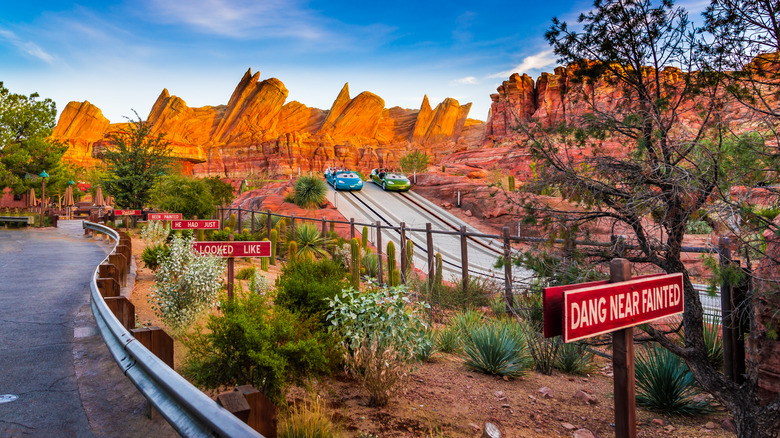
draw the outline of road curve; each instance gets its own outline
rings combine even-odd
[[[0,396],[9,395],[17,397],[14,401],[0,404],[0,436],[73,437],[112,436],[173,436],[173,429],[159,416],[153,421],[147,420],[145,400],[118,368],[98,333],[89,306],[89,281],[96,267],[110,250],[109,244],[85,238],[80,221],[59,221],[60,228],[6,230],[0,228],[0,376]]]

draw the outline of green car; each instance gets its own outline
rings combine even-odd
[[[373,169],[369,176],[372,181],[386,191],[407,191],[411,188],[411,184],[408,178],[404,174],[390,171],[386,171],[382,169]]]

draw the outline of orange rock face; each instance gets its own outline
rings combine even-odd
[[[383,98],[366,91],[351,99],[348,84],[344,86],[329,110],[310,108],[296,101],[285,102],[289,92],[282,82],[274,78],[260,80],[259,73],[253,74],[250,69],[244,75],[226,105],[189,108],[184,100],[163,90],[146,119],[152,126],[152,133],[164,133],[174,150],[174,155],[187,163],[184,167],[199,175],[215,175],[241,178],[252,173],[267,172],[278,175],[287,175],[320,170],[329,165],[337,164],[364,171],[380,166],[397,166],[401,156],[414,149],[421,149],[436,156],[464,147],[464,140],[473,144],[481,135],[484,123],[467,118],[471,104],[461,105],[454,99],[447,99],[432,110],[426,96],[420,110],[397,108],[386,109]],[[109,124],[97,108],[88,103],[71,102],[61,116],[53,137],[71,145],[65,159],[88,167],[94,164],[110,141],[110,133],[121,128],[123,124]]]

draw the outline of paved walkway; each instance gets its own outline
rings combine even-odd
[[[122,437],[175,436],[175,431],[158,415],[151,421],[146,416],[146,402],[130,381],[122,374],[98,333],[89,303],[89,282],[96,266],[103,260],[110,248],[109,244],[84,237],[81,221],[60,221],[58,229],[0,229],[0,436],[69,437]],[[15,396],[16,400],[2,403]]]

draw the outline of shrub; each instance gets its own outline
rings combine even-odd
[[[517,311],[521,319],[521,326],[523,330],[525,339],[534,362],[534,367],[536,371],[547,375],[551,375],[555,366],[559,349],[562,343],[560,337],[546,338],[543,335],[543,323],[542,296],[540,292],[533,291],[525,296],[518,304]]]
[[[271,290],[271,285],[268,279],[259,272],[255,272],[255,274],[251,277],[250,282],[248,287],[250,292],[260,295],[267,295]]]
[[[361,261],[361,265],[363,266],[366,277],[376,278],[378,275],[379,263],[377,254],[373,253],[367,253],[362,256]]]
[[[587,374],[595,369],[595,365],[593,361],[593,353],[586,351],[586,344],[578,343],[564,343],[559,350],[555,364],[555,368],[565,373],[576,375],[583,375]]]
[[[422,331],[416,353],[416,359],[421,362],[426,362],[431,361],[433,354],[437,351],[436,334],[430,327]]]
[[[456,353],[460,351],[462,347],[462,344],[460,334],[457,328],[453,326],[448,326],[438,331],[436,339],[438,348],[440,351],[448,353]]]
[[[274,302],[278,305],[303,314],[320,317],[323,322],[329,308],[326,299],[332,299],[349,286],[345,278],[346,273],[341,266],[329,259],[323,259],[318,261],[302,261],[292,264],[287,264],[282,270],[276,281],[277,294]]]
[[[297,227],[296,228],[296,233],[295,240],[297,244],[297,257],[310,259],[327,256],[328,254],[325,248],[326,240],[321,234],[319,229],[314,225],[309,223],[305,223]]]
[[[499,295],[490,301],[490,307],[493,314],[498,318],[502,318],[507,314],[506,309],[506,301],[505,297]]]
[[[686,234],[708,234],[712,233],[713,229],[706,221],[702,220],[689,220],[686,224]]]
[[[700,394],[700,389],[688,367],[683,360],[666,349],[655,344],[637,350],[635,368],[636,388],[637,386],[636,400],[638,404],[655,411],[672,415],[692,415],[710,412],[712,408],[707,400],[694,400],[694,396]]]
[[[425,152],[418,150],[413,150],[400,158],[399,162],[399,166],[403,172],[407,173],[422,172],[426,171],[429,163],[429,156]]]
[[[703,335],[709,361],[713,366],[714,368],[719,369],[723,364],[723,347],[722,330],[720,318],[718,315],[708,314],[704,314],[704,320]]]
[[[198,254],[192,248],[193,237],[184,237],[174,236],[171,243],[169,255],[161,259],[159,268],[155,275],[155,284],[149,298],[150,305],[155,314],[176,334],[182,334],[206,311],[216,303],[218,291],[222,284],[222,276],[225,266],[225,261],[219,257]]]
[[[474,310],[465,310],[467,311],[462,311],[455,314],[450,318],[449,323],[457,333],[461,340],[466,340],[469,336],[473,329],[482,324],[484,316],[481,312]]]
[[[345,291],[342,300],[337,297],[328,301],[333,310],[327,315],[335,330],[342,336],[347,369],[360,379],[363,386],[369,393],[369,405],[380,406],[386,405],[390,397],[403,382],[404,377],[409,369],[409,365],[415,358],[423,341],[426,325],[421,318],[425,303],[409,301],[406,288],[399,287],[361,293],[352,289]]]
[[[293,197],[292,198],[294,203],[302,208],[311,209],[319,207],[326,200],[327,187],[326,183],[322,180],[315,176],[301,176],[296,181],[294,185]]]
[[[487,324],[480,325],[472,328],[464,346],[464,365],[475,370],[488,374],[511,377],[521,376],[531,367],[532,361],[528,353],[521,336],[510,325],[494,321]]]
[[[316,321],[300,317],[286,309],[276,306],[272,311],[265,297],[254,294],[239,294],[232,299],[220,300],[221,315],[209,315],[206,334],[200,330],[184,341],[189,351],[182,369],[182,374],[201,387],[212,390],[227,386],[250,384],[262,390],[264,394],[277,403],[282,401],[285,388],[288,382],[301,382],[308,376],[324,373],[329,370],[330,362],[328,352],[333,350],[333,344],[328,335],[319,330]]]
[[[235,276],[236,280],[248,280],[251,278],[255,276],[256,271],[256,267],[252,266],[252,267],[241,268]]]
[[[170,250],[165,243],[160,243],[153,246],[147,246],[142,253],[142,259],[144,266],[154,271],[158,270],[161,260],[168,256],[170,254]]]
[[[140,231],[140,237],[147,246],[155,246],[166,243],[170,232],[170,226],[163,221],[151,221]]]
[[[327,414],[319,401],[315,401],[311,404],[295,405],[290,411],[279,426],[277,438],[331,438],[343,436],[335,425],[334,425],[331,414]]]

